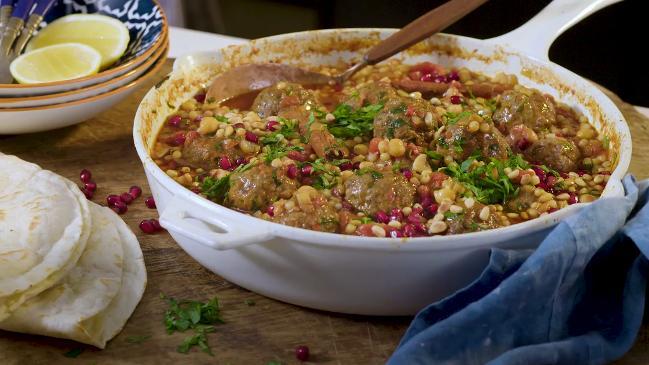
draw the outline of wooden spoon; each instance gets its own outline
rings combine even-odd
[[[219,102],[244,94],[271,86],[280,81],[286,81],[305,85],[342,84],[363,67],[380,62],[451,25],[487,1],[488,0],[451,0],[411,22],[403,28],[375,46],[364,55],[362,61],[338,75],[330,76],[284,64],[271,63],[242,65],[229,70],[216,77],[209,88],[206,96],[207,100],[213,100]]]

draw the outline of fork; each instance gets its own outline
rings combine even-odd
[[[21,53],[36,29],[38,28],[44,17],[57,0],[39,0],[34,7],[35,0],[18,0],[13,9],[12,15],[4,29],[0,41],[0,84],[12,83],[13,79],[9,70],[10,63]]]

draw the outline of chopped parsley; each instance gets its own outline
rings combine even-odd
[[[82,354],[85,350],[82,348],[74,348],[64,353],[63,356],[70,358],[76,358]]]
[[[447,112],[444,116],[446,119],[446,123],[447,125],[451,125],[455,124],[460,120],[473,114],[469,111],[463,111],[459,113],[455,113]]]
[[[213,117],[218,120],[220,122],[229,124],[230,122],[228,118],[224,116],[220,115],[217,115]]]
[[[327,166],[327,162],[324,158],[320,158],[312,162],[308,162],[302,165],[308,164],[312,166],[314,174],[312,186],[317,189],[321,190],[326,189],[331,189],[337,185],[339,173]]]
[[[126,342],[132,344],[139,344],[151,338],[151,335],[131,335],[133,336],[129,336],[126,338]]]
[[[472,192],[476,199],[484,204],[488,204],[503,203],[518,194],[519,188],[513,184],[504,171],[505,167],[516,168],[522,168],[526,163],[517,155],[507,160],[500,160],[492,158],[488,163],[479,164],[475,166],[474,161],[477,161],[477,157],[473,155],[459,165],[452,165],[442,169],[445,173],[454,178]]]
[[[336,137],[341,138],[352,138],[358,136],[370,136],[373,130],[373,123],[375,116],[383,109],[383,104],[371,104],[356,110],[353,110],[351,106],[346,104],[341,104],[336,107],[332,114],[336,117],[335,121],[329,124],[328,127],[329,131]]]
[[[209,199],[218,203],[223,203],[228,192],[230,187],[230,177],[232,173],[234,173],[243,172],[248,170],[254,166],[253,162],[244,165],[240,165],[234,170],[229,174],[221,178],[206,177],[203,181],[201,188],[201,192]]]
[[[306,127],[306,135],[302,136],[302,138],[301,138],[303,143],[309,143],[312,131],[311,132],[311,127],[315,121],[315,116],[313,112],[310,112]]]
[[[401,103],[400,105],[390,110],[391,113],[396,114],[402,114],[407,112],[407,106],[405,103]]]
[[[360,220],[362,224],[367,224],[372,222],[374,221],[370,218],[365,216],[363,217],[361,217]]]
[[[463,146],[466,142],[463,137],[459,136],[457,136],[453,141],[453,147],[454,151],[458,153],[462,153],[463,151]]]
[[[190,329],[194,329],[194,335],[185,338],[182,343],[178,346],[177,351],[181,353],[188,353],[192,347],[197,346],[203,351],[211,355],[213,355],[209,347],[206,334],[215,331],[214,324],[223,323],[220,312],[219,304],[216,297],[205,303],[194,301],[178,301],[173,298],[169,298],[161,294],[161,298],[165,299],[169,306],[164,315],[164,322],[168,335],[177,332],[184,332]]]
[[[399,119],[391,120],[387,125],[387,129],[386,136],[389,138],[394,138],[394,136],[395,130],[401,127],[407,123],[402,119],[400,117]]]
[[[357,175],[361,176],[366,174],[370,174],[373,179],[377,180],[383,177],[383,174],[376,170],[369,168],[365,167],[367,168],[358,169],[356,172]]]
[[[444,218],[454,220],[460,218],[462,215],[462,213],[454,213],[450,211],[446,211],[444,214]]]
[[[484,103],[486,107],[488,107],[492,112],[492,113],[496,111],[497,107],[497,103],[496,99],[486,99]]]
[[[297,131],[298,121],[283,118],[279,118],[280,129],[273,132],[261,138],[260,141],[263,145],[276,144],[280,143],[284,139],[289,139],[298,137],[299,133]],[[279,136],[283,136],[283,138]]]
[[[426,150],[425,153],[430,159],[439,161],[444,159],[444,156],[441,154],[434,151],[428,150]]]
[[[278,144],[272,144],[264,147],[264,151],[265,155],[264,154],[263,161],[269,165],[274,159],[281,158],[287,155],[291,151],[303,151],[304,148],[297,146],[290,146]]]

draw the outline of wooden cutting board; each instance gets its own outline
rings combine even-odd
[[[139,230],[138,223],[143,219],[157,217],[157,212],[146,208],[143,198],[150,195],[142,167],[133,146],[131,130],[133,117],[139,102],[148,89],[171,70],[169,61],[160,73],[129,98],[109,111],[85,123],[59,130],[29,135],[0,137],[0,152],[13,154],[78,182],[79,171],[83,168],[91,170],[98,187],[94,201],[101,203],[107,194],[125,192],[132,185],[139,185],[144,189],[143,197],[132,203],[123,218],[137,235],[143,250],[148,272],[148,285],[143,299],[121,333],[102,351],[70,341],[0,331],[0,365],[33,364],[263,364],[276,360],[285,364],[297,364],[293,350],[298,345],[308,345],[312,354],[310,363],[325,364],[382,364],[389,357],[409,323],[410,317],[367,317],[335,314],[306,309],[268,299],[231,284],[203,268],[178,247],[166,232],[148,236]],[[208,335],[215,357],[210,356],[195,349],[185,356],[175,350],[187,334],[167,335],[162,322],[166,304],[160,297],[160,292],[175,298],[206,301],[216,295],[220,301],[225,324],[218,325],[215,333]],[[633,157],[630,170],[639,178],[649,177],[649,122],[631,106],[609,93],[625,115],[631,127],[634,145]],[[649,364],[649,325],[644,325],[635,346],[618,364]],[[152,336],[140,344],[128,343],[129,336]],[[63,354],[73,349],[84,349],[77,358],[68,358]]]

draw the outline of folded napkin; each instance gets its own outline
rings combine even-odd
[[[418,313],[387,364],[571,364],[604,364],[620,357],[632,346],[642,321],[649,266],[649,179],[637,184],[631,175],[623,180],[626,197],[601,199],[586,207],[578,214],[563,221],[554,229],[535,251],[492,250],[488,266],[476,281],[449,297],[430,305]]]

